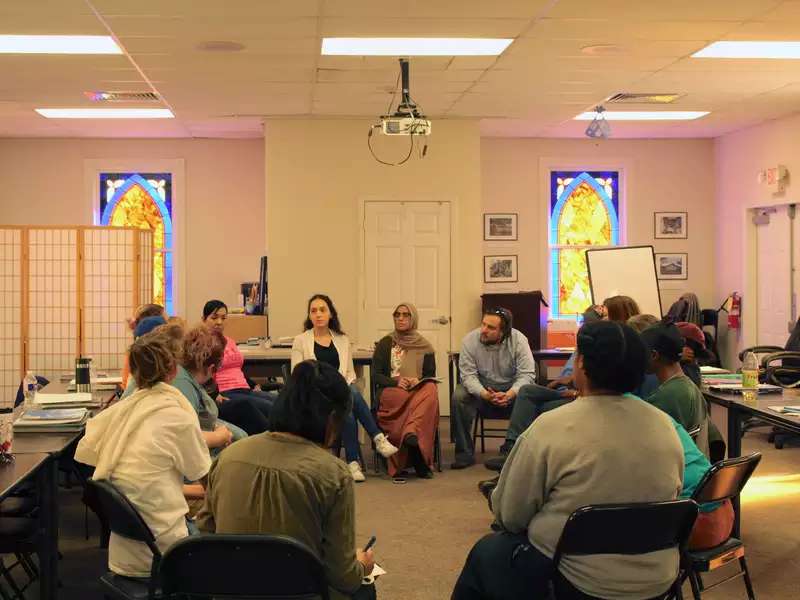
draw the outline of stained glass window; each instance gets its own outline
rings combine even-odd
[[[592,302],[585,256],[588,248],[619,245],[619,171],[551,171],[549,242],[550,256],[551,306],[553,318],[575,318],[586,310]]]
[[[134,227],[153,230],[154,261],[153,270],[153,301],[165,307],[168,314],[174,314],[173,266],[174,262],[173,249],[172,180],[171,173],[100,173],[100,224],[105,225]]]

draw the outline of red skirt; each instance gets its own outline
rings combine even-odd
[[[378,423],[389,439],[400,451],[388,459],[388,468],[390,476],[394,476],[408,466],[408,452],[402,445],[403,439],[410,434],[417,435],[420,451],[428,466],[432,468],[435,433],[439,418],[439,410],[438,391],[435,383],[429,382],[410,392],[398,387],[385,388],[380,395],[378,415]]]

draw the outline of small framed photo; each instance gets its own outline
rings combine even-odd
[[[654,237],[657,239],[687,239],[688,235],[688,213],[684,212],[656,212],[654,217],[655,221],[654,226]]]
[[[655,256],[657,276],[659,280],[675,280],[677,279],[684,280],[688,278],[688,253],[656,253]]]
[[[490,214],[484,214],[484,241],[515,241],[518,239],[517,228],[517,221],[518,217],[517,213],[496,213]]]
[[[484,256],[484,282],[489,283],[499,283],[518,282],[517,261],[517,255],[503,255],[501,256]]]

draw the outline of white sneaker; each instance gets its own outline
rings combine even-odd
[[[399,451],[399,449],[392,444],[385,435],[384,433],[379,433],[373,438],[377,452],[386,459]]]
[[[352,477],[355,482],[363,482],[367,479],[361,469],[360,464],[356,461],[351,461],[348,465]]]

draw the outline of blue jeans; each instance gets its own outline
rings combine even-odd
[[[359,457],[358,426],[358,422],[362,425],[371,439],[381,432],[376,423],[359,389],[355,384],[351,384],[350,389],[353,405],[352,411],[345,419],[343,423],[341,436],[347,462],[358,461]]]

